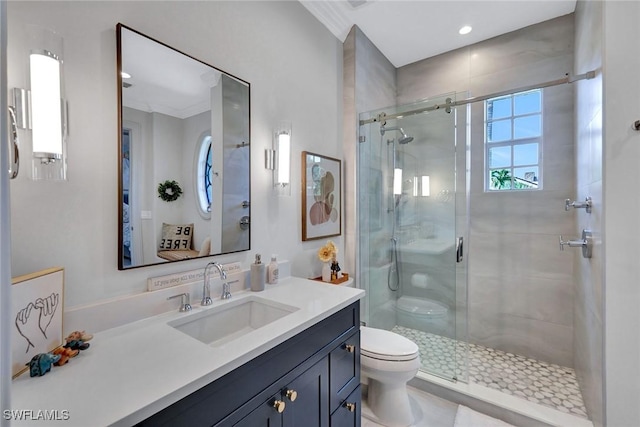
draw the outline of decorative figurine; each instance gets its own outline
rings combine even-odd
[[[55,355],[59,355],[60,359],[54,363],[57,366],[61,366],[65,364],[72,358],[78,355],[80,350],[62,347],[57,347],[52,353]]]
[[[84,331],[74,331],[69,334],[65,340],[68,342],[72,340],[80,340],[84,342],[90,341],[93,337],[93,335],[89,334]]]
[[[93,338],[94,335],[88,334],[84,331],[74,331],[68,335],[65,339],[66,343],[63,348],[69,348],[73,350],[86,350],[91,345],[86,342]]]
[[[48,353],[41,353],[34,356],[31,360],[26,366],[29,366],[30,372],[30,376],[32,377],[45,375],[47,372],[51,370],[52,365],[60,360],[61,356]]]
[[[86,343],[81,340],[69,340],[64,346],[64,348],[68,348],[74,350],[86,350],[91,345],[88,343]]]

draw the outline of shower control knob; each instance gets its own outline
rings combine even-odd
[[[562,235],[559,236],[559,240],[560,250],[563,251],[565,245],[572,247],[578,247],[582,248],[582,254],[584,258],[592,258],[593,242],[593,236],[591,230],[583,230],[581,240],[570,240],[564,241]]]

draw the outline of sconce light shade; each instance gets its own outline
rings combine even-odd
[[[413,196],[416,197],[423,196],[421,197],[426,197],[430,196],[430,176],[415,176],[413,179]]]
[[[421,191],[421,196],[426,197],[430,196],[430,177],[428,176],[422,176],[421,179],[422,186]]]
[[[285,186],[290,185],[290,153],[291,149],[290,144],[290,133],[286,133],[282,132],[277,137],[277,145],[276,149],[277,155],[277,174],[276,185]]]
[[[66,157],[67,111],[66,102],[63,98],[62,47],[63,41],[61,36],[53,32],[40,27],[29,25],[27,29],[28,37],[33,48],[29,53],[29,73],[30,89],[13,88],[13,100],[17,128],[30,131],[32,147],[32,179],[37,180],[66,180]]]
[[[274,133],[273,144],[273,148],[265,150],[265,167],[273,171],[273,183],[276,193],[280,195],[291,195],[291,169],[290,165],[291,161],[291,124],[282,122]]]
[[[57,57],[48,51],[41,51],[30,55],[31,106],[33,156],[45,163],[54,162],[62,159],[62,144],[63,146],[61,97],[60,82],[60,63]]]
[[[393,187],[393,194],[396,195],[402,195],[402,180],[403,170],[399,168],[395,168],[394,170]]]

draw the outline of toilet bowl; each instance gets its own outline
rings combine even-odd
[[[446,305],[438,301],[422,298],[407,296],[402,296],[395,301],[395,308],[397,315],[397,323],[398,325],[439,335],[448,336],[451,334],[452,324],[449,317],[449,310]]]
[[[389,331],[361,326],[361,375],[368,383],[368,394],[367,401],[368,407],[374,416],[373,420],[380,424],[391,427],[404,427],[412,425],[414,420],[405,384],[416,375],[420,366],[420,360],[418,346],[409,339]],[[363,411],[364,416],[368,415]]]

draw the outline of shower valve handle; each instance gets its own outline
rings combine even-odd
[[[591,230],[583,230],[581,240],[572,240],[564,241],[562,235],[559,236],[559,240],[560,250],[563,251],[565,245],[572,247],[578,247],[582,248],[582,254],[584,258],[592,258],[593,242],[593,238]]]

